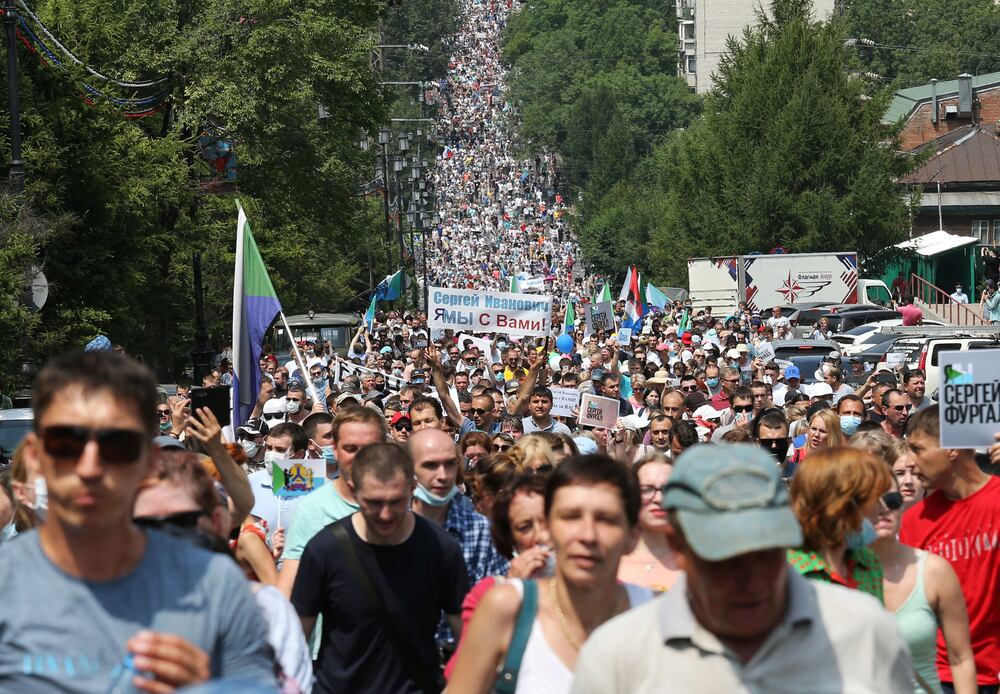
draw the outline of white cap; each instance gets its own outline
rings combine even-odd
[[[712,406],[708,404],[701,406],[694,411],[693,416],[699,418],[707,420],[721,418],[723,413]]]
[[[806,394],[813,398],[822,396],[833,395],[833,389],[827,382],[817,382],[815,383],[804,387]]]
[[[749,348],[747,344],[745,343],[739,343],[736,348],[737,351],[743,353],[747,353],[749,352]]]
[[[272,398],[264,403],[262,410],[264,415],[271,414],[286,414],[285,406],[283,398]]]
[[[740,352],[736,349],[731,349],[726,352],[726,357],[730,359],[740,359]]]

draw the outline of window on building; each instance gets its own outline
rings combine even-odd
[[[972,220],[971,225],[971,233],[979,239],[981,244],[986,245],[995,245],[993,241],[993,237],[1000,229],[997,225],[997,220],[991,224],[990,220]]]
[[[696,60],[695,56],[688,56],[687,61],[687,72],[690,74],[694,74],[697,72],[696,67]]]
[[[692,22],[683,25],[683,35],[684,39],[690,40],[695,38],[695,24]]]

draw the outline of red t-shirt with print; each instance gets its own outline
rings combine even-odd
[[[958,576],[965,599],[969,616],[971,643],[975,658],[978,684],[995,686],[1000,680],[1000,568],[1000,478],[991,477],[983,488],[965,499],[951,500],[938,490],[908,510],[904,516],[899,538],[902,543],[940,555],[949,561]],[[939,674],[943,681],[952,681],[943,638],[939,631],[937,662]]]

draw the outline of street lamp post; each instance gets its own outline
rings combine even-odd
[[[16,46],[16,30],[17,18],[13,0],[3,0],[3,7],[5,22],[7,53],[7,78],[8,100],[10,115],[10,126],[11,160],[9,174],[9,190],[16,196],[23,195],[25,174],[21,148],[21,128],[19,94],[19,85]]]

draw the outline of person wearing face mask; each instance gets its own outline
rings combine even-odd
[[[848,437],[853,436],[864,419],[866,410],[863,400],[859,397],[852,394],[844,395],[837,403],[836,410],[840,418],[841,432]]]
[[[771,408],[761,411],[751,424],[751,430],[753,438],[757,445],[772,455],[777,465],[782,468],[782,474],[785,479],[791,477],[792,472],[789,468],[788,453],[791,442],[789,435],[789,423],[783,411],[777,408]]]
[[[801,526],[803,535],[803,546],[788,551],[788,562],[801,574],[811,579],[838,584],[865,592],[883,602],[883,570],[877,556],[869,547],[876,538],[876,532],[870,518],[875,517],[881,497],[892,488],[892,474],[888,466],[867,452],[845,447],[818,449],[798,469],[792,480],[790,490],[793,508]]]
[[[470,500],[459,493],[458,485],[461,466],[458,450],[452,438],[441,430],[428,428],[412,434],[407,445],[414,461],[416,484],[413,497],[413,512],[441,526],[460,543],[472,585],[487,576],[507,574],[509,564],[498,552],[491,538],[489,521],[475,510]],[[448,642],[455,639],[445,628],[439,631],[439,642]]]
[[[303,423],[303,431],[308,439],[307,458],[323,458],[326,463],[328,479],[334,479],[337,475],[332,433],[332,427],[333,417],[327,413],[317,412],[308,416]]]
[[[289,384],[288,392],[284,399],[285,410],[287,415],[287,421],[301,425],[309,413],[306,407],[306,396],[304,383],[297,379],[293,379]]]
[[[309,439],[302,427],[296,424],[286,422],[271,426],[264,440],[262,455],[263,466],[248,477],[254,495],[254,504],[249,515],[257,520],[264,521],[268,534],[267,540],[274,544],[276,534],[291,526],[299,503],[306,497],[282,498],[275,497],[272,485],[272,463],[280,464],[289,459],[304,459],[309,443]]]
[[[24,447],[22,443],[15,451],[12,457],[11,472],[11,486],[17,505],[14,520],[16,531],[21,533],[31,529],[45,521],[48,508],[48,494],[45,479],[40,473],[36,464],[24,455]]]
[[[263,419],[251,418],[243,425],[237,428],[236,433],[238,442],[243,449],[247,457],[247,462],[244,467],[248,475],[262,468],[264,456],[264,438],[268,435],[269,427]]]
[[[0,544],[17,535],[17,531],[14,520],[17,504],[11,484],[11,475],[9,470],[0,471]]]

